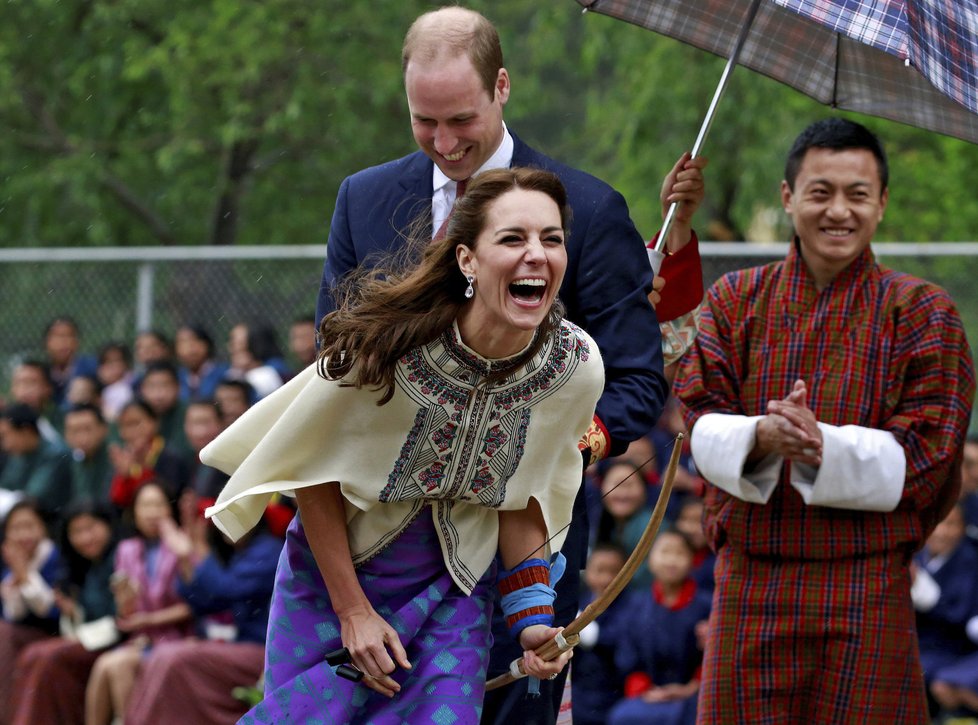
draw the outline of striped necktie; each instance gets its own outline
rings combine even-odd
[[[433,241],[438,241],[445,237],[448,224],[454,210],[454,202],[452,208],[433,237]],[[468,179],[464,179],[456,182],[456,202],[464,195]]]

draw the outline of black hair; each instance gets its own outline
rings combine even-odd
[[[207,350],[207,358],[213,357],[215,350],[214,340],[208,331],[198,324],[183,324],[178,329],[178,334],[180,330],[190,331],[197,339],[205,343]]]
[[[45,535],[47,535],[47,518],[38,501],[34,498],[30,496],[23,496],[12,505],[7,511],[0,522],[0,543],[6,539],[7,529],[13,514],[21,510],[27,510],[33,512],[40,520],[45,528]]]
[[[138,397],[132,399],[122,406],[117,417],[121,417],[122,413],[131,408],[137,408],[155,421],[159,422],[159,416],[149,404],[142,397]]]
[[[118,351],[122,356],[127,366],[131,368],[133,360],[131,349],[127,344],[120,342],[110,342],[103,345],[99,348],[97,359],[99,364],[103,364],[109,352]]]
[[[58,315],[49,321],[45,327],[44,332],[44,337],[46,338],[54,327],[59,324],[66,324],[73,328],[73,330],[76,336],[80,336],[80,329],[74,318],[66,315]]]
[[[812,148],[821,148],[835,150],[862,149],[870,151],[876,159],[881,186],[881,192],[887,188],[889,175],[887,157],[878,137],[862,125],[847,119],[833,117],[814,122],[801,132],[794,142],[787,156],[784,178],[790,189],[794,191],[794,184],[806,153]]]
[[[26,404],[22,403],[15,403],[5,407],[0,413],[0,418],[8,421],[12,428],[19,430],[29,429],[37,433],[39,432],[38,423],[39,417],[37,412],[33,408]]]
[[[103,522],[109,527],[110,533],[109,539],[101,557],[103,559],[113,551],[118,539],[118,529],[115,514],[109,503],[86,498],[77,500],[68,505],[64,512],[60,538],[60,550],[65,563],[65,583],[71,588],[81,588],[93,562],[82,556],[71,544],[68,533],[71,522],[81,516],[90,516]]]
[[[94,415],[99,423],[104,425],[106,422],[101,410],[96,406],[89,403],[80,403],[71,406],[66,412],[66,415],[74,413],[90,412]]]
[[[40,371],[45,381],[50,387],[54,388],[54,381],[51,372],[51,367],[46,362],[33,358],[21,360],[17,367],[28,367],[36,369]]]
[[[158,360],[147,365],[140,382],[141,383],[152,373],[162,372],[166,374],[179,386],[179,377],[176,366],[171,362],[167,360]]]

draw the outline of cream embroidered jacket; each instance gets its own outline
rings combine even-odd
[[[345,501],[349,538],[355,565],[377,555],[429,504],[449,573],[464,592],[470,592],[495,557],[498,540],[498,509],[521,510],[533,496],[540,504],[554,552],[562,545],[581,477],[582,460],[577,444],[590,422],[603,386],[603,365],[595,342],[579,328],[566,321],[534,358],[519,364],[519,357],[489,361],[462,344],[455,325],[435,341],[413,350],[398,361],[394,396],[386,405],[376,406],[381,393],[322,379],[314,364],[250,409],[201,452],[201,460],[232,475],[208,516],[232,539],[238,539],[258,522],[272,494],[324,483],[339,482]],[[487,374],[510,367],[504,378],[487,387]]]

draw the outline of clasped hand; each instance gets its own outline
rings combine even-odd
[[[807,388],[804,380],[797,380],[794,384],[791,392],[784,400],[770,401],[767,407],[767,415],[758,422],[754,458],[759,459],[769,454],[774,453],[792,461],[818,467],[821,463],[823,442],[817,419],[807,403]]]

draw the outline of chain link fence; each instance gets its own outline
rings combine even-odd
[[[80,326],[84,352],[95,352],[103,343],[122,341],[131,345],[138,329],[155,328],[169,336],[183,323],[198,324],[211,333],[222,354],[230,328],[241,321],[250,325],[270,324],[278,333],[280,346],[286,348],[289,324],[295,319],[313,314],[322,269],[323,247],[316,244],[286,247],[201,247],[155,248],[9,249],[0,252],[0,391],[8,390],[10,371],[19,359],[43,355],[43,330],[53,317],[69,314]],[[972,345],[978,344],[978,243],[891,243],[874,245],[879,260],[886,265],[928,279],[944,287],[957,302]],[[705,282],[709,284],[727,271],[783,258],[787,244],[728,243],[702,243]]]

